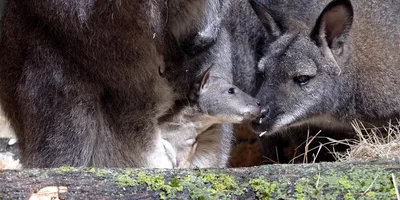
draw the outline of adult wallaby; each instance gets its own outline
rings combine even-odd
[[[400,93],[398,89],[400,85],[398,69],[400,65],[400,56],[396,53],[400,51],[400,18],[398,12],[400,8],[400,4],[394,3],[380,3],[373,1],[364,1],[334,0],[329,3],[308,1],[312,4],[326,5],[324,9],[313,11],[313,7],[303,8],[307,13],[320,12],[319,17],[315,19],[314,24],[310,24],[295,18],[287,12],[278,12],[251,0],[252,5],[272,40],[264,47],[264,56],[259,63],[259,68],[264,74],[264,80],[257,96],[262,102],[263,107],[267,110],[262,116],[261,124],[255,123],[254,128],[260,131],[274,132],[284,127],[308,123],[333,125],[333,127],[350,128],[350,120],[357,119],[378,126],[400,116]]]
[[[259,115],[260,111],[258,100],[245,93],[231,83],[223,78],[214,75],[211,66],[204,74],[200,82],[195,84],[191,95],[189,95],[189,105],[183,106],[167,120],[161,121],[160,126],[164,143],[167,153],[175,168],[185,168],[189,167],[208,168],[226,167],[227,163],[227,159],[222,158],[229,156],[225,154],[230,152],[230,143],[223,143],[224,131],[220,126],[214,126],[214,125],[226,123],[241,123],[246,120],[250,121]],[[224,134],[232,134],[229,131]]]
[[[22,153],[21,161],[24,167],[56,167],[64,165],[77,166],[116,167],[171,167],[163,147],[160,133],[156,129],[158,117],[162,115],[172,106],[175,96],[179,96],[179,90],[173,90],[174,79],[166,79],[160,75],[168,73],[163,60],[171,55],[169,48],[174,48],[173,44],[178,44],[192,34],[201,30],[206,22],[205,15],[214,13],[205,10],[218,10],[219,1],[197,0],[148,1],[142,0],[133,3],[127,0],[111,1],[87,0],[60,1],[40,0],[27,2],[20,0],[8,1],[3,22],[3,32],[0,47],[0,101],[17,135]],[[176,64],[173,69],[180,72],[187,70]],[[197,73],[197,69],[191,69],[191,73]]]

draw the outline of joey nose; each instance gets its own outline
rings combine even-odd
[[[248,103],[247,108],[248,106],[248,112],[246,113],[249,118],[252,119],[253,119],[260,115],[261,109],[261,108],[258,104],[258,103],[255,105],[249,105]]]

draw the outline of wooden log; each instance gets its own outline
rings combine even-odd
[[[396,184],[400,182],[400,159],[388,161],[356,163],[329,163],[290,165],[269,165],[251,168],[192,170],[133,169],[106,169],[62,167],[53,169],[40,169],[6,170],[0,171],[0,199],[37,199],[44,196],[48,199],[102,199],[256,199],[366,199],[396,199]]]

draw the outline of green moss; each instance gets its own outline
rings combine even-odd
[[[319,199],[323,198],[326,199],[361,199],[390,199],[395,197],[395,193],[391,193],[392,189],[394,192],[394,187],[391,181],[390,172],[380,168],[353,168],[346,172],[332,171],[325,172],[320,175],[314,176],[314,179],[302,178],[296,182],[295,191],[295,196],[299,199],[303,199],[303,197]]]
[[[90,173],[95,173],[96,175],[101,177],[105,175],[106,171],[106,170],[100,168],[90,167],[87,167],[83,168],[84,171]]]
[[[213,194],[224,193],[228,193],[232,191],[235,195],[239,195],[243,193],[245,191],[240,190],[237,183],[232,176],[225,174],[220,174],[207,173],[203,174],[200,174],[199,178],[201,178],[203,182],[212,184],[211,191]]]
[[[183,191],[183,187],[180,183],[178,178],[173,178],[169,184],[166,183],[162,174],[157,174],[151,175],[146,172],[142,171],[138,172],[134,170],[127,170],[122,174],[118,175],[117,180],[116,180],[119,185],[125,187],[141,185],[147,186],[148,190],[160,191],[160,199],[164,199],[173,198],[177,192]],[[132,177],[137,176],[134,178]]]
[[[105,174],[105,170],[101,169],[97,169],[97,171],[96,175],[99,176],[104,176]]]
[[[304,190],[302,185],[299,184],[295,186],[295,190],[297,195],[296,194],[297,199],[301,200],[305,199],[305,194],[304,196],[303,190]]]
[[[149,175],[145,172],[139,172],[137,176],[137,183],[140,184],[144,184],[146,185],[153,190],[159,190],[165,188],[166,186],[163,175],[157,174],[153,175]]]
[[[351,193],[347,193],[344,195],[344,199],[347,200],[354,200],[355,199],[352,195]]]
[[[257,179],[250,179],[249,182],[250,185],[253,190],[254,191],[256,192],[256,196],[260,199],[270,199],[273,193],[277,191],[278,183],[279,182],[269,182],[264,180],[260,178],[255,178]]]
[[[351,183],[350,182],[347,178],[346,176],[341,176],[343,177],[340,177],[338,181],[339,185],[343,186],[345,189],[351,189],[352,187]]]
[[[182,178],[181,181],[182,186],[186,189],[187,188],[189,192],[189,196],[193,199],[231,199],[235,195],[239,195],[243,194],[246,190],[248,185],[238,185],[236,181],[232,176],[225,174],[218,174],[214,173],[204,170],[199,173],[195,174],[190,174]]]
[[[393,198],[397,197],[396,193],[395,188],[391,188],[389,194],[390,197]],[[396,181],[399,182],[399,180]]]
[[[116,175],[118,184],[125,187],[131,186],[144,185],[150,190],[160,191],[160,199],[176,199],[179,193],[187,193],[191,199],[234,199],[243,194],[249,189],[253,190],[258,199],[364,199],[392,199],[396,197],[395,191],[390,175],[391,171],[378,167],[361,167],[348,168],[347,170],[338,169],[338,171],[328,170],[309,169],[314,175],[310,177],[304,177],[299,179],[295,176],[291,176],[281,177],[274,175],[270,177],[257,177],[258,174],[249,174],[250,179],[238,177],[243,184],[238,184],[238,180],[233,176],[226,174],[217,173],[213,170],[202,170],[198,172],[185,172],[179,176],[165,178],[160,172],[155,171],[147,172],[139,170],[126,170],[121,175]]]
[[[375,192],[369,191],[371,192],[367,192],[366,195],[366,197],[374,197],[375,196]]]
[[[90,173],[94,173],[95,172],[95,168],[93,167],[84,167],[82,168],[84,172]]]
[[[93,173],[97,172],[95,171],[97,170],[93,167],[90,167],[88,170],[88,172]]]
[[[128,186],[135,186],[137,185],[137,181],[130,177],[130,173],[131,174],[129,171],[122,174],[118,175],[117,179],[117,183],[121,186],[127,187]]]
[[[59,167],[59,170],[62,172],[72,172],[73,171],[73,167],[67,166],[63,166]]]
[[[301,185],[296,185],[295,187],[295,191],[298,193],[303,193],[303,186]]]

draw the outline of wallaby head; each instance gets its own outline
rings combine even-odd
[[[322,12],[314,25],[305,35],[303,31],[290,31],[279,22],[285,17],[272,15],[265,6],[250,0],[252,6],[256,14],[264,26],[271,39],[264,51],[264,57],[259,61],[258,68],[263,75],[263,82],[256,97],[262,102],[262,113],[259,119],[255,120],[253,127],[259,131],[273,132],[283,127],[301,123],[316,116],[335,113],[338,108],[338,99],[344,99],[348,98],[342,84],[337,84],[352,73],[347,73],[345,66],[349,61],[349,34],[351,29],[353,17],[353,8],[349,0],[335,0],[328,4]],[[354,86],[350,84],[345,86],[346,91]]]
[[[200,82],[196,84],[195,95],[191,95],[191,100],[195,99],[201,113],[204,113],[220,121],[220,123],[240,123],[247,120],[251,120],[257,117],[260,112],[260,108],[258,100],[244,92],[225,79],[223,78],[212,75],[212,67],[204,72]]]

